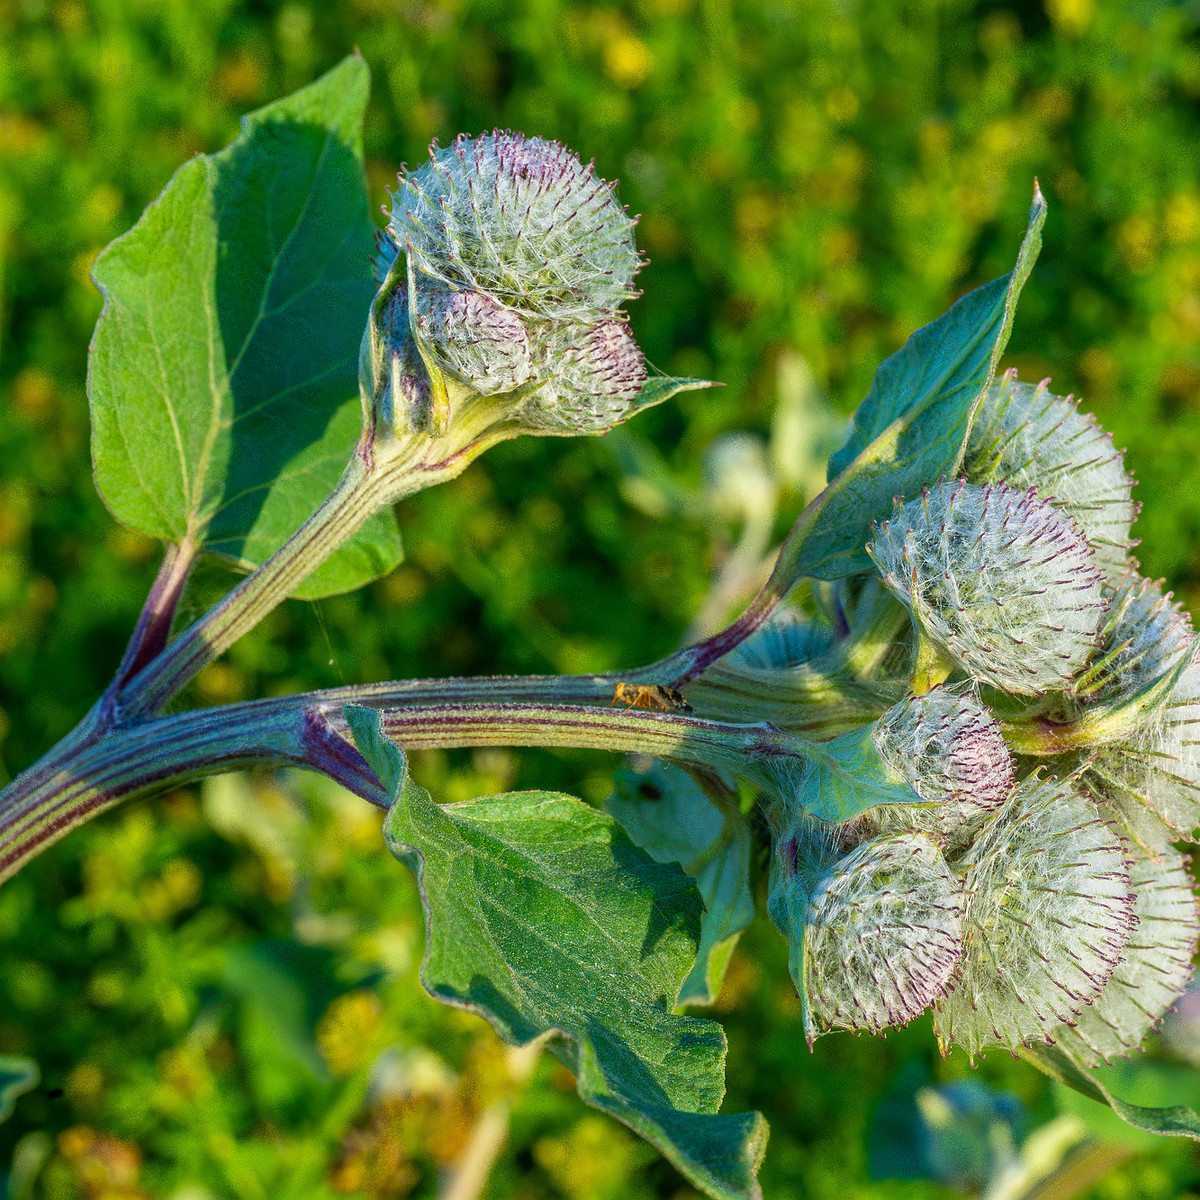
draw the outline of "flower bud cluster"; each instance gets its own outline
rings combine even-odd
[[[634,221],[616,200],[613,187],[558,142],[499,131],[472,138],[461,136],[448,148],[430,147],[430,161],[417,170],[401,174],[374,265],[377,280],[399,296],[410,320],[390,333],[398,354],[409,336],[422,343],[425,370],[445,373],[453,384],[472,394],[509,396],[509,418],[530,429],[554,433],[603,431],[628,416],[647,376],[644,360],[620,307],[637,294],[632,283],[642,263],[633,240]]]
[[[808,1038],[834,1028],[878,1032],[930,1008],[942,1052],[958,1044],[973,1057],[986,1047],[1060,1042],[1091,1065],[1135,1049],[1189,984],[1200,927],[1188,860],[1173,843],[1200,838],[1200,673],[1190,621],[1158,586],[1140,576],[1129,556],[1135,507],[1122,461],[1107,434],[1066,399],[1006,376],[983,397],[959,479],[930,481],[918,496],[898,497],[891,517],[874,528],[868,551],[881,579],[909,616],[907,667],[889,675],[895,655],[870,654],[872,688],[914,688],[873,722],[870,736],[884,777],[894,781],[898,802],[870,806],[838,825],[815,820],[812,795],[783,786],[774,797],[771,916],[790,941],[792,976],[803,1001]],[[822,663],[836,662],[840,643],[849,647],[831,686],[843,686],[863,654],[851,614],[845,631],[825,629]],[[789,655],[766,641],[727,661],[756,680],[786,668]]]

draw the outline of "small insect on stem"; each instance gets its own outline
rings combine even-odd
[[[663,685],[636,685],[621,681],[616,684],[610,707],[623,702],[627,708],[637,708],[652,711],[691,714],[693,709],[678,689]]]

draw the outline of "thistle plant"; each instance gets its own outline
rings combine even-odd
[[[836,1029],[881,1033],[930,1011],[942,1052],[1002,1047],[1113,1107],[1139,1128],[1200,1137],[1200,1118],[1186,1109],[1143,1110],[1110,1095],[1091,1067],[1137,1048],[1187,986],[1200,928],[1183,842],[1200,826],[1200,672],[1188,619],[1130,557],[1135,506],[1120,452],[1073,400],[998,372],[1018,298],[1037,257],[1046,204],[1037,190],[1014,270],[966,295],[882,364],[820,491],[798,517],[758,595],[729,626],[654,663],[600,675],[387,681],[201,709],[176,701],[192,678],[281,602],[351,590],[392,569],[401,557],[392,503],[455,476],[497,441],[522,435],[596,434],[704,381],[650,376],[624,312],[640,265],[632,222],[609,184],[560,144],[507,131],[460,138],[399,178],[381,231],[368,219],[360,136],[367,68],[353,57],[306,90],[252,114],[227,150],[187,162],[136,226],[97,259],[94,276],[106,299],[88,362],[96,484],[116,519],[164,542],[163,564],[113,681],[75,730],[0,793],[0,878],[82,822],[131,796],[243,767],[299,767],[323,773],[385,812],[385,845],[418,876],[428,922],[422,979],[433,996],[482,1014],[508,1042],[546,1047],[574,1072],[582,1099],[631,1126],[708,1196],[753,1197],[767,1129],[759,1114],[720,1114],[725,1046],[720,1026],[685,1010],[711,1001],[758,896],[788,944],[791,980],[802,1003],[796,1050]],[[590,747],[632,756],[603,811],[567,795],[528,791],[443,805],[409,774],[406,749],[497,745]],[[231,561],[246,577],[190,626],[179,617],[180,599],[200,553]],[[727,476],[738,455],[714,455]]]

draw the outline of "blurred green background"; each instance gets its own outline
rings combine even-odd
[[[399,512],[409,559],[393,575],[351,596],[285,607],[196,682],[193,700],[208,703],[360,680],[443,674],[603,670],[647,661],[675,647],[739,534],[737,509],[703,501],[701,456],[719,434],[744,429],[768,438],[781,396],[790,405],[777,537],[812,490],[816,448],[863,397],[877,363],[963,291],[1010,268],[1036,175],[1051,202],[1042,259],[1023,298],[1007,364],[1079,395],[1113,433],[1139,483],[1142,567],[1200,606],[1200,4],[1151,0],[616,0],[608,4],[537,0],[0,0],[0,749],[5,777],[25,767],[78,720],[113,672],[157,563],[158,546],[113,524],[90,482],[85,352],[100,300],[87,274],[97,250],[129,226],[184,159],[230,141],[241,113],[308,82],[357,45],[375,73],[366,137],[372,198],[381,204],[401,162],[420,163],[430,139],[502,126],[561,139],[620,182],[649,258],[632,327],[657,368],[724,381],[724,390],[687,394],[604,440],[522,440],[496,449],[455,483],[407,502]],[[575,1099],[570,1075],[544,1058],[526,1085],[483,1023],[425,1000],[415,977],[423,940],[419,906],[407,872],[384,853],[373,812],[317,780],[235,777],[130,807],[73,834],[0,890],[0,1053],[34,1058],[43,1078],[0,1129],[0,1171],[13,1198],[432,1197],[483,1113],[512,1107],[512,1130],[487,1195],[578,1200],[694,1195],[656,1155]],[[744,937],[716,1010],[730,1037],[730,1108],[760,1107],[774,1129],[762,1178],[768,1197],[951,1196],[932,1182],[879,1182],[879,1102],[968,1073],[962,1060],[938,1061],[927,1020],[881,1041],[836,1034],[804,1048],[781,940],[765,925]],[[1157,1199],[1200,1191],[1200,1159],[1186,1144],[1125,1142],[1084,1103],[1069,1108],[1030,1070],[994,1054],[976,1076],[1020,1096],[1034,1128],[1098,1130],[1100,1151],[1063,1194]],[[604,755],[488,752],[420,755],[416,775],[442,800],[522,786],[554,786],[602,801],[616,761]],[[186,604],[192,612],[229,579],[216,567],[202,572]]]

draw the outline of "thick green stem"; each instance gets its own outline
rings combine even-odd
[[[354,687],[187,712],[130,725],[101,728],[91,714],[74,734],[0,793],[0,881],[66,832],[124,799],[227,771],[257,766],[299,766],[323,772],[375,804],[385,805],[387,797],[353,744],[341,715],[344,704],[358,703],[386,710],[385,731],[409,748],[473,746],[566,746],[654,754],[703,769],[745,769],[753,762],[800,756],[808,744],[767,724],[733,724],[677,714],[585,703],[612,697],[613,677],[585,676],[563,678],[427,680]],[[511,703],[513,697],[537,698],[541,703]]]
[[[767,721],[780,728],[823,739],[856,729],[872,721],[904,695],[903,683],[873,683],[837,673],[825,673],[805,664],[786,670],[727,669],[719,663],[688,687],[687,699],[699,713],[718,713],[749,721]]]
[[[125,798],[211,774],[256,765],[304,764],[303,711],[283,707],[256,713],[254,722],[239,729],[222,709],[201,710],[146,723],[129,729],[111,730],[94,740],[65,740],[37,766],[13,782],[0,797],[0,880],[9,877],[25,862],[67,832]]]
[[[374,514],[381,504],[378,480],[361,454],[355,453],[336,488],[320,508],[275,555],[242,582],[122,688],[117,701],[119,717],[127,722],[155,712],[201,669],[214,660],[272,610]]]
[[[679,714],[585,706],[532,704],[447,704],[383,710],[382,727],[387,736],[402,746],[413,749],[492,746],[529,746],[586,748],[655,755],[683,765],[707,768],[744,769],[754,758],[799,758],[803,742],[767,724],[737,725]]]

